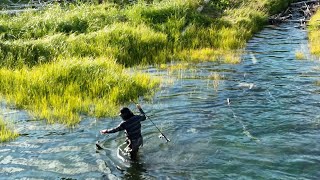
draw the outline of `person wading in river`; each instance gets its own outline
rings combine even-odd
[[[146,116],[144,112],[139,104],[136,105],[141,114],[137,115],[134,115],[130,109],[126,107],[124,107],[120,110],[120,114],[118,114],[122,117],[123,121],[116,127],[111,129],[105,129],[100,131],[101,134],[114,133],[116,132],[125,130],[126,138],[127,136],[126,142],[128,145],[125,149],[130,155],[131,159],[136,159],[139,148],[143,145],[143,139],[141,133],[141,121],[142,121],[146,120]]]

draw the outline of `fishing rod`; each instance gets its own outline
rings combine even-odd
[[[138,108],[141,112],[141,113],[145,115],[156,128],[160,133],[161,135],[160,134],[159,138],[163,138],[167,141],[165,142],[170,142],[170,138],[169,140],[164,134],[156,125],[151,119],[150,116],[149,116],[144,112],[139,104],[133,101],[131,101],[137,105],[137,107],[140,107]]]
[[[149,115],[148,117],[145,113],[145,115],[152,123],[157,129],[160,133],[161,135],[158,137],[161,138],[163,137],[167,142],[170,142],[170,139],[167,138],[156,125],[151,119]]]

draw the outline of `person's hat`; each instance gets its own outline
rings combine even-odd
[[[121,107],[120,114],[119,115],[124,119],[128,119],[133,116],[133,114],[129,108],[125,107],[123,107],[122,109]]]

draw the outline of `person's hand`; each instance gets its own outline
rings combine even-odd
[[[136,106],[138,109],[142,109],[140,104],[136,104]]]
[[[101,130],[100,133],[103,134],[107,134],[108,132],[108,130],[106,128],[105,130]]]

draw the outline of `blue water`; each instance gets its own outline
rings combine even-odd
[[[320,60],[311,56],[308,50],[307,31],[294,28],[294,24],[286,23],[276,27],[274,26],[267,27],[251,39],[246,48],[240,65],[228,65],[213,63],[194,64],[185,69],[173,71],[156,69],[151,67],[147,71],[156,76],[160,76],[165,79],[160,90],[151,101],[141,101],[142,106],[155,123],[172,142],[167,143],[158,137],[159,133],[150,121],[146,120],[143,124],[144,147],[140,150],[139,161],[134,163],[122,162],[117,156],[117,147],[124,142],[124,133],[103,136],[98,133],[101,129],[113,127],[120,123],[120,118],[106,119],[97,119],[84,117],[81,123],[73,129],[67,129],[62,125],[48,125],[41,121],[35,121],[30,114],[1,104],[1,113],[8,121],[12,121],[15,127],[23,136],[12,142],[0,144],[0,179],[61,179],[65,178],[78,179],[237,179],[320,179],[320,86],[315,85],[320,79]],[[106,150],[96,151],[94,143],[99,139]],[[306,60],[297,60],[295,56],[296,52],[303,52]],[[215,74],[221,76],[220,81],[209,78]],[[118,164],[124,171],[117,169]],[[128,106],[134,109],[134,104]]]

